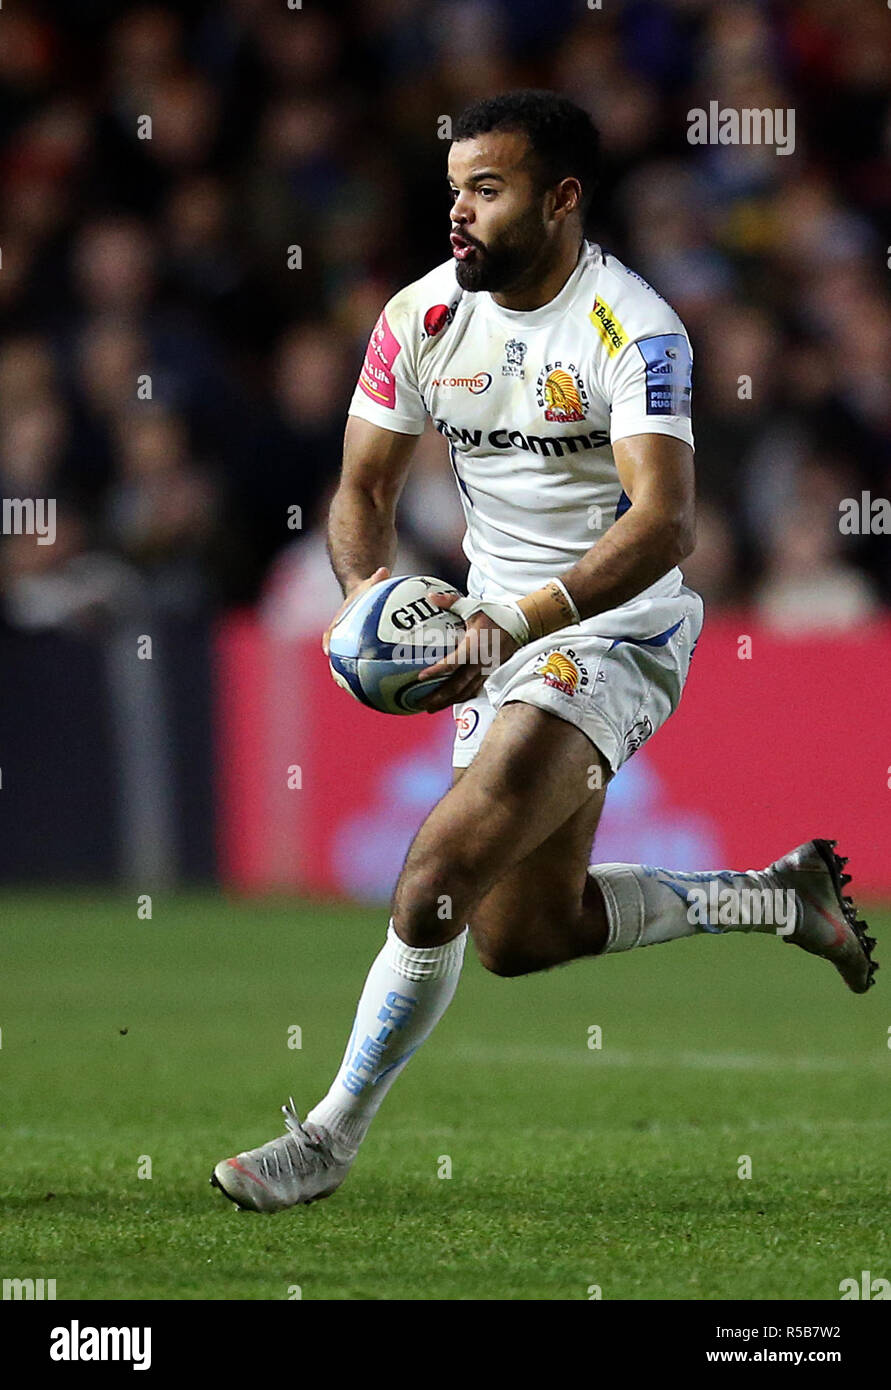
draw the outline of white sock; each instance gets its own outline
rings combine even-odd
[[[794,891],[783,887],[770,871],[712,871],[697,873],[683,873],[644,865],[602,864],[590,866],[588,872],[600,887],[605,903],[609,934],[603,954],[623,951],[707,932],[721,935],[727,931],[756,931],[785,936],[794,931],[799,909]]]
[[[305,1118],[328,1129],[346,1156],[354,1156],[389,1088],[418,1047],[426,1040],[448,1007],[457,988],[468,934],[467,928],[446,944],[429,948],[409,947],[398,937],[390,919],[386,943],[372,965],[361,994],[350,1039],[339,1070],[327,1095]]]

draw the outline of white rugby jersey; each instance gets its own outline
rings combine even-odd
[[[400,291],[388,302],[373,331],[348,413],[399,433],[421,434],[427,414],[447,440],[466,521],[465,552],[469,560],[468,593],[479,598],[520,597],[571,567],[631,504],[617,476],[611,444],[624,437],[644,433],[668,434],[693,444],[690,416],[692,353],[684,327],[673,309],[645,281],[595,244],[584,242],[576,268],[557,297],[534,311],[501,308],[487,292],[466,292],[458,286],[452,259]],[[677,567],[620,610],[624,622],[641,616],[649,600],[678,593],[682,581]]]

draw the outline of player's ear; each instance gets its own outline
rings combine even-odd
[[[571,176],[562,180],[557,186],[555,192],[554,216],[565,218],[581,208],[581,186],[579,180]]]

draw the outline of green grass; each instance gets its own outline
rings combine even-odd
[[[848,994],[832,968],[770,938],[699,938],[512,981],[488,976],[469,949],[458,996],[438,1029],[394,1086],[344,1187],[330,1200],[270,1218],[238,1213],[206,1181],[215,1160],[280,1133],[279,1105],[292,1093],[302,1114],[323,1093],[342,1054],[365,973],[384,936],[385,911],[274,900],[251,903],[207,895],[155,900],[153,921],[138,922],[134,897],[55,892],[6,895],[0,907],[0,1277],[55,1277],[59,1299],[286,1299],[297,1284],[304,1299],[585,1299],[594,1283],[607,1299],[837,1299],[839,1282],[864,1270],[890,1278],[887,1175],[891,1153],[887,985],[883,978],[865,999]],[[303,1050],[288,1050],[287,1029],[302,1027]],[[604,1030],[601,1051],[586,1046],[592,1023]],[[890,919],[871,914],[881,936],[891,941]],[[152,1159],[151,1181],[136,1176],[142,1155]],[[452,1159],[452,1179],[436,1176],[442,1155]],[[752,1178],[737,1177],[740,1155],[752,1160]]]

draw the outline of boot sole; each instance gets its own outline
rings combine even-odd
[[[844,893],[844,889],[851,880],[851,875],[844,872],[848,859],[836,854],[837,840],[815,839],[813,843],[830,875],[839,908],[847,925],[855,937],[863,953],[867,967],[865,982],[858,988],[845,981],[854,993],[863,994],[874,984],[875,974],[880,964],[873,959],[872,952],[877,940],[868,934],[868,924],[858,917],[856,907],[851,896]]]

